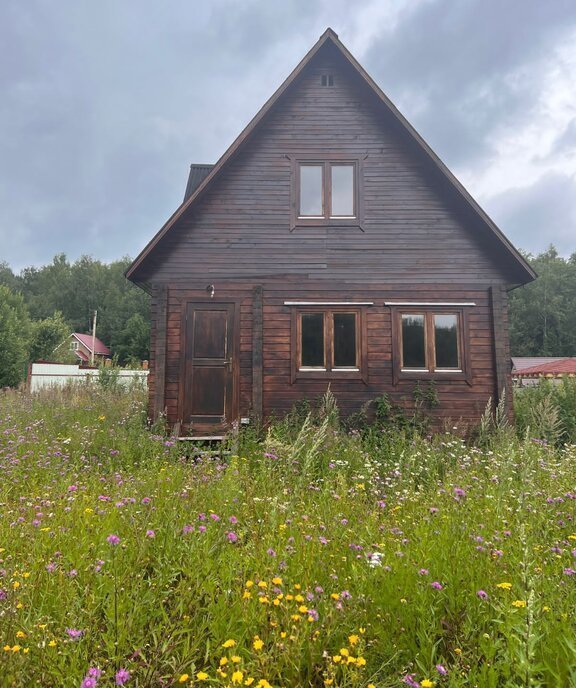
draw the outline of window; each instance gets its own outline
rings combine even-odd
[[[303,377],[315,377],[324,378],[328,376],[364,378],[366,362],[362,352],[362,329],[363,321],[361,309],[343,306],[327,308],[320,306],[295,309],[292,316],[293,346],[293,380]]]
[[[321,163],[308,162],[299,164],[299,194],[298,219],[318,218],[329,219],[356,218],[356,200],[355,185],[356,167],[354,163]]]
[[[356,159],[335,158],[328,160],[319,158],[293,159],[293,189],[291,230],[297,226],[322,225],[352,225],[361,226],[361,195],[360,191],[361,177],[360,161]]]
[[[70,343],[70,350],[74,351],[78,350],[79,346],[79,345],[78,341],[74,340],[73,339]]]
[[[395,381],[402,377],[464,378],[469,380],[470,370],[466,359],[465,336],[467,319],[465,308],[442,308],[434,309],[413,307],[393,309],[393,323],[394,373]]]

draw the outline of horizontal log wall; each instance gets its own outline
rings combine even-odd
[[[310,64],[215,179],[210,189],[189,209],[144,262],[139,279],[155,283],[186,279],[191,275],[226,279],[297,274],[306,278],[411,284],[415,281],[430,283],[506,281],[504,251],[453,190],[392,118],[354,76],[342,58],[325,51]],[[361,158],[362,162],[362,226],[302,226],[290,231],[292,194],[291,158],[311,154]],[[336,76],[334,88],[321,88],[320,76],[328,70]]]
[[[472,375],[470,385],[464,380],[448,380],[438,376],[435,384],[441,405],[429,412],[439,427],[450,420],[476,425],[490,398],[496,395],[496,369],[490,285],[480,288],[475,284],[447,285],[378,288],[368,286],[338,284],[321,281],[305,282],[286,279],[268,280],[263,285],[263,411],[265,417],[280,416],[289,411],[298,399],[315,400],[325,392],[329,382],[343,415],[358,411],[366,401],[373,400],[384,393],[408,412],[414,411],[414,380],[401,380],[394,386],[393,379],[391,309],[383,304],[390,300],[442,301],[474,301],[476,306],[468,308],[467,344]],[[375,305],[364,308],[366,316],[368,380],[366,384],[361,380],[338,380],[337,375],[328,374],[324,380],[301,379],[291,382],[291,306],[284,306],[284,301],[374,301]],[[181,309],[186,300],[206,299],[205,285],[172,284],[168,290],[166,380],[165,401],[169,423],[181,420],[178,405],[180,378]],[[251,281],[215,282],[217,300],[235,299],[240,301],[240,417],[253,414],[252,362],[254,285]],[[506,327],[507,322],[505,314],[501,317],[501,326]],[[422,388],[426,389],[427,381],[422,381]]]

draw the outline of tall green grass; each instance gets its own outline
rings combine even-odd
[[[30,396],[11,393],[0,397],[0,686],[168,686],[172,685],[335,686],[568,686],[576,684],[574,609],[576,601],[575,448],[504,436],[489,449],[479,449],[445,433],[426,439],[409,429],[394,434],[381,429],[349,433],[338,429],[337,409],[325,404],[325,414],[277,423],[261,437],[251,429],[240,435],[235,456],[198,458],[144,424],[144,399],[98,388]]]

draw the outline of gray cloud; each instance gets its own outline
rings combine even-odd
[[[576,9],[573,0],[542,2],[538,0],[512,0],[496,3],[473,0],[433,0],[410,4],[406,15],[392,35],[384,29],[365,57],[366,64],[393,100],[400,104],[417,96],[420,107],[412,121],[449,165],[470,164],[476,158],[486,158],[492,154],[495,130],[504,125],[529,121],[540,93],[547,60],[559,41],[568,36],[576,28]]]
[[[83,253],[107,260],[139,252],[181,201],[189,162],[214,162],[329,24],[346,40],[361,7],[369,17],[372,0],[360,0],[354,4],[340,0],[295,0],[278,4],[259,0],[215,0],[209,4],[179,0],[159,4],[156,0],[61,0],[5,0],[0,5],[0,42],[3,58],[0,62],[0,260],[7,260],[15,269],[48,262],[59,251],[74,259]],[[419,110],[405,113],[449,165],[472,166],[487,157],[501,123],[530,119],[546,58],[575,23],[576,9],[572,1],[509,0],[496,6],[482,0],[428,0],[407,4],[393,32],[385,26],[359,58],[397,104],[419,102]],[[570,131],[556,143],[560,151],[570,144]]]
[[[541,252],[550,244],[554,244],[559,253],[566,256],[576,252],[576,177],[551,173],[546,175],[529,187],[512,189],[484,201],[484,207],[499,226],[504,229],[513,243],[534,254]]]

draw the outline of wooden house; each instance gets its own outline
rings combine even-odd
[[[150,389],[151,416],[165,411],[170,424],[180,423],[183,435],[215,434],[243,418],[278,416],[288,411],[298,399],[316,399],[330,387],[344,416],[383,394],[411,411],[415,386],[426,387],[433,381],[439,404],[431,413],[439,426],[447,419],[476,424],[489,399],[497,400],[511,383],[506,292],[535,278],[533,270],[341,43],[332,29],[327,30],[215,165],[192,165],[184,202],[139,255],[125,274],[152,295],[152,329]]]

